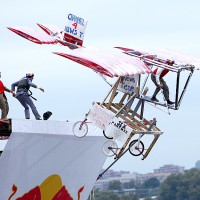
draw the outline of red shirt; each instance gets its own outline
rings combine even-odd
[[[155,76],[157,84],[160,84],[160,78],[164,77],[169,71],[168,69],[162,68],[156,68],[153,72],[153,73]]]
[[[161,69],[156,68],[153,72],[153,73],[161,78],[165,76],[169,71],[170,70],[163,68],[159,68]]]
[[[0,93],[4,93],[4,86],[1,80],[0,82]]]

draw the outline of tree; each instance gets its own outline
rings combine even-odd
[[[138,196],[133,194],[128,194],[130,195],[124,195],[120,197],[120,200],[139,200],[139,197]]]
[[[110,191],[104,191],[102,192],[96,193],[95,198],[95,200],[112,200],[110,199],[115,200],[120,200],[120,197],[116,194]]]
[[[192,169],[190,170],[184,172],[186,173],[182,174],[172,175],[170,176],[161,184],[159,194],[159,199],[163,200],[167,200],[171,199],[176,200],[199,200],[200,198],[200,170],[196,169]]]
[[[123,188],[126,189],[131,189],[136,187],[135,181],[133,179],[128,182],[123,183]]]
[[[118,191],[122,190],[122,185],[120,181],[116,180],[112,181],[110,181],[108,185],[108,190],[118,190]]]
[[[142,187],[146,189],[151,189],[156,188],[160,186],[160,183],[158,179],[154,177],[152,178],[151,178],[147,180],[143,183]]]

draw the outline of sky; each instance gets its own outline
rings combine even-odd
[[[45,92],[43,94],[40,90],[32,89],[33,96],[38,99],[35,103],[38,110],[41,114],[49,110],[53,113],[51,120],[67,121],[78,121],[84,118],[85,112],[86,114],[94,101],[102,101],[109,90],[109,86],[95,73],[91,70],[73,62],[53,54],[54,51],[65,52],[66,47],[54,45],[38,45],[22,38],[8,30],[7,27],[26,26],[33,28],[40,31],[35,23],[48,24],[54,24],[64,29],[66,22],[67,16],[70,12],[88,20],[84,41],[84,47],[93,46],[99,48],[111,49],[115,46],[134,48],[139,50],[143,48],[166,48],[200,57],[200,51],[199,47],[200,41],[200,25],[199,27],[200,15],[199,11],[200,3],[198,0],[185,1],[187,0],[172,0],[165,1],[155,0],[150,1],[140,0],[126,0],[122,1],[118,0],[113,1],[109,0],[94,1],[90,0],[81,1],[75,0],[56,0],[58,1],[37,0],[28,2],[24,0],[10,0],[3,2],[0,11],[1,22],[0,31],[0,61],[2,80],[7,87],[11,87],[11,84],[21,78],[28,72],[32,72],[35,74],[34,83],[44,88]],[[149,105],[145,109],[144,117],[151,118],[156,117],[157,121],[157,126],[164,132],[160,137],[150,154],[145,160],[141,160],[141,157],[134,157],[127,153],[110,169],[119,170],[126,170],[131,172],[148,173],[166,164],[172,164],[183,166],[187,169],[194,167],[196,161],[200,160],[200,134],[198,130],[199,116],[200,111],[199,102],[200,95],[198,87],[200,74],[200,71],[195,71],[187,90],[179,110],[177,111],[171,111],[170,115]],[[24,119],[24,110],[17,100],[7,93],[10,109],[8,117],[20,119]],[[165,77],[170,89],[170,94],[172,101],[175,88],[175,78],[172,74]],[[105,169],[113,159],[107,159],[104,167]],[[155,89],[150,82],[149,95]],[[2,147],[6,142],[1,142]]]

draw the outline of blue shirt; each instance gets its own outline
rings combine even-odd
[[[37,84],[36,86],[33,82],[32,84],[32,80],[33,79],[24,77],[18,81],[13,83],[11,86],[11,90],[14,91],[15,91],[15,87],[17,87],[19,82],[23,79],[27,79],[27,84],[31,87],[37,88]],[[28,95],[28,91],[21,91],[16,93],[16,97],[22,94],[24,95]]]

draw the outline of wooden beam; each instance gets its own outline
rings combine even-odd
[[[120,77],[116,82],[114,87],[113,88],[111,96],[107,106],[108,109],[110,107],[114,98],[116,94],[117,88],[119,84],[120,80]]]
[[[120,76],[118,79],[112,87],[102,102],[101,105],[104,103],[112,91],[116,86],[116,83],[118,86],[118,81],[120,80]]]
[[[143,160],[147,157],[150,152],[158,139],[160,135],[154,135],[154,138],[152,142],[145,153],[142,159]]]
[[[121,99],[119,103],[119,104],[121,107],[123,103],[128,94],[126,92]]]
[[[119,159],[122,155],[126,147],[131,139],[135,134],[133,131],[129,136],[128,138],[120,150],[117,156],[117,159]]]

